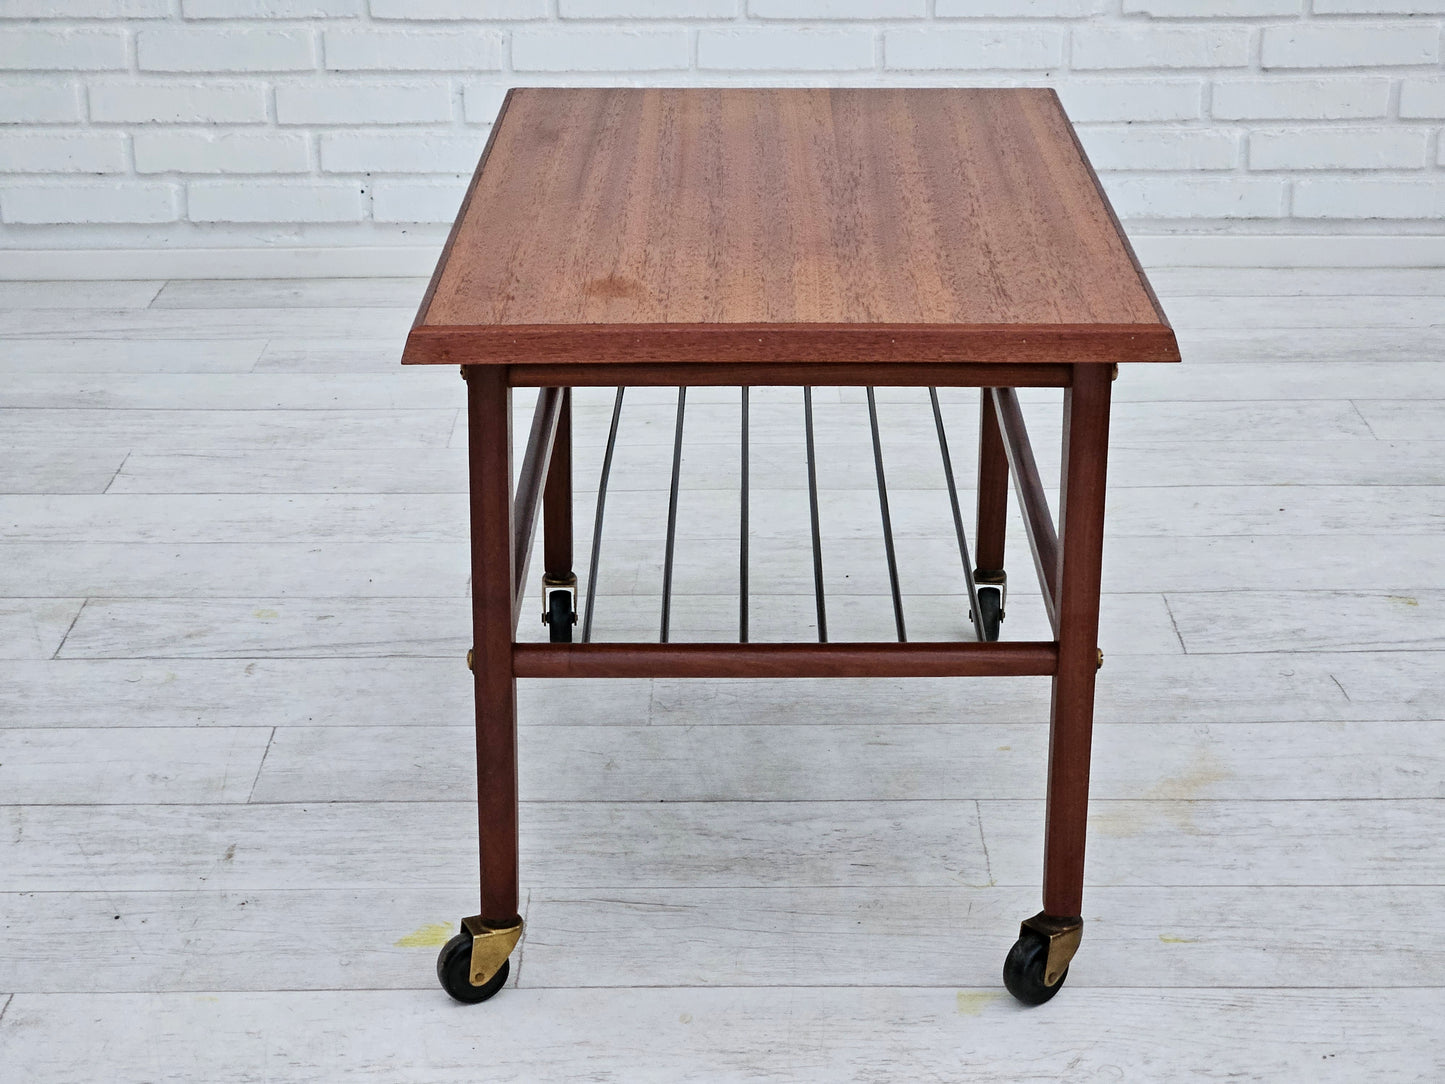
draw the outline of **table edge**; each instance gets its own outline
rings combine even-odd
[[[402,364],[458,364],[674,362],[682,369],[692,362],[822,362],[864,364],[896,362],[1084,363],[1177,362],[1181,360],[1175,334],[1167,324],[1001,324],[977,325],[893,324],[654,323],[650,324],[444,325],[414,325],[403,349]]]

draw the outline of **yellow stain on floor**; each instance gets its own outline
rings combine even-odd
[[[1168,944],[1194,944],[1199,943],[1199,939],[1194,939],[1178,937],[1161,934],[1158,939],[1163,943]]]
[[[266,620],[270,620],[279,617],[279,613],[276,609],[262,608],[253,611],[253,616],[259,619]]]
[[[1391,601],[1401,605],[1412,607],[1418,607],[1419,604],[1417,599],[1409,596],[1395,595],[1391,595],[1386,597]]]
[[[394,942],[394,947],[411,948],[424,948],[439,947],[445,944],[453,935],[454,929],[452,923],[433,923],[422,926]]]
[[[1004,996],[1003,992],[992,990],[959,990],[956,995],[957,1011],[959,1015],[978,1016],[988,1004],[1001,1000]]]
[[[1150,827],[1150,818],[1161,816],[1173,822],[1179,830],[1195,835],[1199,831],[1193,819],[1193,802],[1204,797],[1213,785],[1231,779],[1234,773],[1210,746],[1201,746],[1194,752],[1193,765],[1183,773],[1163,779],[1139,796],[1148,804],[1120,803],[1090,809],[1089,827],[1103,835],[1115,838],[1126,838],[1139,835]]]

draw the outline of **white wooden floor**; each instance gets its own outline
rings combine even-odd
[[[1021,918],[1038,909],[1047,687],[1042,680],[521,683],[521,770],[526,937],[513,962],[514,987],[483,1006],[453,1005],[435,984],[434,953],[476,901],[474,786],[470,752],[463,388],[454,368],[403,371],[396,362],[421,281],[0,283],[0,1076],[6,1081],[908,1081],[1445,1080],[1445,544],[1445,271],[1163,269],[1153,277],[1183,341],[1185,365],[1125,368],[1116,391],[1085,943],[1058,999],[1025,1011],[1004,994],[998,971]],[[736,629],[737,392],[698,389],[688,399],[674,638],[730,638]],[[655,637],[673,413],[671,392],[635,392],[627,399],[600,564],[599,638]],[[753,636],[785,640],[814,634],[799,392],[758,388],[753,397]],[[830,630],[835,639],[889,636],[892,623],[861,393],[817,391]],[[926,397],[888,390],[879,405],[911,637],[967,636],[959,571]],[[579,554],[584,556],[610,391],[578,393]],[[1043,636],[1044,619],[1015,520],[1007,639]],[[945,394],[955,467],[972,484],[976,396]],[[1057,394],[1025,395],[1042,467],[1057,476]]]

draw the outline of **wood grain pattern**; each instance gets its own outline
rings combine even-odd
[[[723,89],[530,88],[511,92],[410,336],[404,361],[441,363],[685,360],[742,362],[943,360],[1044,362],[1179,360],[1175,341],[1079,148],[1055,93],[1046,89]]]

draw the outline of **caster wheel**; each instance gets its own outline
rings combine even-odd
[[[1045,985],[1045,978],[1048,950],[1047,941],[1041,937],[1025,934],[1010,949],[1003,966],[1003,977],[1006,988],[1021,1003],[1032,1006],[1042,1004],[1053,998],[1063,984],[1068,974],[1067,967],[1053,986]]]
[[[983,627],[985,640],[994,643],[999,637],[1001,621],[1004,615],[1002,609],[1002,592],[996,588],[979,586],[977,590],[981,622]]]
[[[573,621],[572,595],[569,591],[557,590],[549,593],[547,620],[550,632],[550,643],[572,643]]]
[[[470,981],[471,958],[473,941],[472,935],[464,930],[448,941],[439,954],[437,962],[437,976],[444,990],[455,1000],[465,1003],[477,1003],[487,1000],[496,994],[505,984],[509,975],[509,961],[504,961],[498,972],[483,986],[473,986]]]

